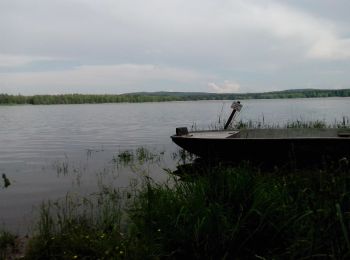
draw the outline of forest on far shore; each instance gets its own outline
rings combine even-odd
[[[221,94],[217,93],[193,92],[141,92],[115,95],[111,94],[72,94],[50,95],[38,95],[28,96],[18,95],[0,94],[0,104],[8,104],[12,105],[21,104],[30,104],[34,105],[51,104],[83,104],[106,103],[119,103],[126,102],[130,103],[147,102],[185,101],[208,100],[232,100],[255,99],[267,99],[300,98],[335,97],[350,97],[350,89],[325,90],[315,89],[297,89],[295,90],[290,90],[269,92],[257,93],[225,93]]]

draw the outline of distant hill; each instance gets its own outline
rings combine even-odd
[[[163,97],[165,96],[182,98],[194,100],[201,99],[240,99],[260,99],[283,98],[300,98],[323,97],[350,97],[350,89],[339,89],[335,90],[327,89],[291,89],[289,90],[277,91],[257,93],[218,93],[196,92],[166,92],[162,91],[158,92],[143,92],[129,93],[124,95],[158,96]]]
[[[140,92],[115,95],[99,95],[77,94],[49,95],[40,95],[28,96],[16,95],[0,94],[0,104],[71,104],[96,103],[113,103],[130,102],[134,103],[139,102],[159,102],[174,101],[209,100],[215,100],[260,99],[302,98],[329,97],[350,97],[350,89],[340,89],[334,90],[326,89],[293,89],[289,90],[277,91],[258,93],[224,93],[188,92],[166,92],[162,91],[158,92]]]
[[[214,95],[217,93],[199,92],[174,92],[161,91],[157,92],[138,92],[128,93],[124,95],[136,95],[155,96],[176,96],[180,97],[185,96],[207,96]]]
[[[221,96],[230,95],[256,95],[275,94],[296,93],[308,93],[312,92],[315,93],[315,92],[319,93],[332,92],[332,93],[337,92],[349,91],[350,89],[314,89],[308,88],[310,89],[291,89],[279,91],[262,92],[242,93],[223,93],[201,92],[170,92],[166,91],[150,92],[135,92],[123,94],[124,95],[137,95],[158,96],[198,96],[196,95],[203,96],[210,96],[217,95]]]

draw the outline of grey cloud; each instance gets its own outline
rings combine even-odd
[[[347,26],[350,22],[343,9],[350,5],[343,1],[332,1],[333,7],[330,11],[330,1],[323,0],[299,1],[284,0],[280,1],[228,0],[220,1],[198,0],[189,1],[181,0],[150,0],[146,2],[139,0],[62,0],[58,1],[30,0],[26,1],[14,0],[3,0],[0,9],[0,33],[2,37],[0,44],[0,65],[9,64],[12,60],[11,74],[6,89],[20,90],[22,86],[27,91],[36,92],[35,86],[40,86],[44,90],[48,82],[50,71],[60,79],[73,77],[71,83],[66,80],[60,83],[66,86],[73,85],[77,92],[92,92],[95,83],[97,92],[104,81],[84,81],[83,74],[77,73],[77,69],[89,68],[89,73],[98,76],[108,72],[110,68],[125,68],[125,64],[133,64],[143,68],[148,65],[175,70],[179,72],[170,75],[161,70],[154,70],[151,78],[141,77],[142,80],[129,80],[137,76],[134,69],[129,67],[117,74],[121,77],[128,75],[128,84],[122,84],[116,78],[108,77],[108,88],[103,91],[124,92],[131,90],[156,90],[169,88],[193,91],[207,90],[208,83],[231,81],[240,85],[240,91],[281,89],[296,87],[305,87],[310,84],[326,86],[344,85],[350,78],[342,73],[333,79],[326,78],[323,74],[317,75],[324,80],[323,85],[314,76],[314,70],[322,71],[324,65],[344,68],[350,58],[350,41]],[[42,63],[48,66],[40,72],[39,57],[54,57],[50,62]],[[0,70],[0,77],[9,77],[7,70],[2,66]],[[25,72],[30,82],[24,86],[21,80]],[[202,76],[188,79],[188,73]],[[0,85],[0,92],[4,91],[4,85]],[[169,76],[168,81],[163,75]],[[304,71],[298,71],[302,66]],[[29,57],[34,60],[31,64]],[[19,57],[23,59],[21,64]]]

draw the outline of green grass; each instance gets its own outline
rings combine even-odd
[[[16,247],[16,236],[9,232],[5,230],[1,229],[0,232],[0,260],[7,259],[11,253],[15,252],[17,248]]]
[[[117,190],[110,186],[102,186],[98,192],[84,197],[69,194],[64,200],[43,202],[35,234],[31,237],[26,255],[28,259],[172,259],[184,258],[203,259],[301,259],[325,257],[332,259],[350,258],[350,178],[349,161],[345,159],[339,162],[329,163],[318,168],[304,170],[286,169],[261,170],[248,164],[237,167],[226,165],[202,165],[183,167],[182,177],[171,176],[167,183],[158,183],[145,176],[141,185],[133,185],[125,190]],[[145,157],[145,151],[137,152]]]
[[[350,128],[350,121],[348,117],[343,117],[341,121],[335,121],[331,124],[324,121],[319,120],[313,121],[297,120],[295,121],[287,122],[281,125],[277,123],[278,124],[270,124],[263,121],[254,121],[250,120],[246,121],[240,120],[234,123],[233,128],[240,129],[247,129],[245,128],[254,129],[258,129],[262,128],[266,129],[271,128],[322,128]],[[222,129],[219,126],[218,129]]]
[[[328,123],[323,120],[309,120],[311,121],[303,120],[296,120],[280,123],[271,123],[265,122],[264,115],[262,120],[252,121],[254,120],[241,120],[243,119],[237,120],[233,119],[231,123],[228,127],[228,129],[272,129],[277,128],[281,129],[286,128],[319,128],[317,129],[324,128],[350,128],[350,118],[344,115],[341,120],[336,120],[332,123]],[[216,121],[212,123],[207,127],[203,129],[199,127],[195,123],[190,127],[190,131],[208,130],[223,130],[227,119],[223,117],[223,111],[222,109],[217,117]]]
[[[73,259],[87,257],[90,259],[108,259],[117,257],[123,254],[124,243],[121,231],[121,222],[122,214],[120,202],[120,195],[118,191],[111,189],[101,188],[100,192],[87,197],[82,197],[75,195],[69,195],[63,200],[43,203],[40,210],[40,218],[36,228],[37,232],[30,241],[26,255],[27,259]]]

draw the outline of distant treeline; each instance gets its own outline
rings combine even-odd
[[[0,94],[0,104],[30,104],[34,105],[49,104],[83,104],[106,103],[117,103],[128,102],[132,103],[145,102],[154,102],[175,101],[179,99],[174,96],[148,96],[132,94],[124,95],[96,95],[74,94],[52,95],[38,95],[30,96],[14,95]]]
[[[251,99],[270,99],[293,98],[305,98],[328,97],[350,97],[350,89],[329,90],[309,89],[304,89],[300,90],[291,90],[260,93],[245,93],[241,94],[235,93],[220,94],[214,93],[190,92],[145,92],[115,95],[97,95],[75,94],[51,95],[38,95],[30,96],[16,95],[0,94],[0,104],[30,104],[34,105],[47,104],[76,104],[111,103],[117,103],[128,102],[132,103],[145,102],[185,101],[198,100],[228,100]]]

